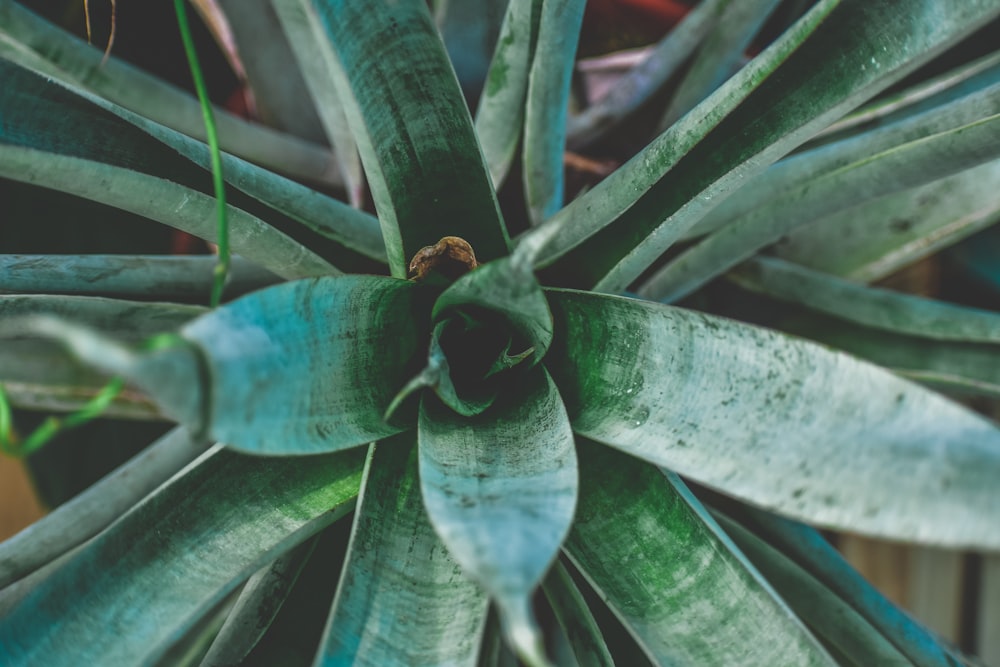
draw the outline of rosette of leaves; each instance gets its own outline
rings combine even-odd
[[[285,664],[457,665],[532,664],[958,664],[964,659],[870,589],[807,524],[923,543],[988,551],[1000,549],[1000,433],[994,423],[898,373],[990,394],[989,369],[945,358],[935,374],[915,354],[887,369],[775,331],[668,304],[723,274],[769,298],[805,302],[835,321],[885,336],[873,349],[892,355],[932,341],[995,363],[998,315],[871,288],[865,283],[997,219],[1000,88],[995,54],[876,97],[1000,15],[996,1],[822,0],[808,4],[758,56],[738,68],[744,47],[779,3],[704,0],[601,105],[566,120],[582,2],[515,1],[466,14],[442,3],[440,33],[423,1],[361,3],[277,0],[226,5],[234,30],[267,29],[280,52],[249,77],[260,97],[287,84],[289,103],[309,101],[333,150],[223,115],[219,121],[234,252],[277,278],[238,270],[228,291],[253,291],[212,311],[169,302],[168,295],[210,281],[210,266],[184,258],[4,257],[0,375],[15,406],[71,408],[95,394],[108,372],[129,382],[107,413],[173,419],[179,426],[119,471],[0,547],[0,654],[7,665],[254,664],[266,646]],[[58,31],[15,2],[0,1],[0,175],[95,200],[214,240],[214,209],[195,101]],[[672,79],[669,127],[611,176],[564,206],[563,151],[609,132]],[[502,214],[495,191],[518,159],[525,214]],[[447,53],[485,81],[473,118]],[[502,14],[494,47],[485,57],[460,36]],[[377,218],[323,193],[336,184],[357,202],[367,182]],[[885,222],[891,212],[909,216],[902,234]],[[777,257],[760,253],[785,236]],[[690,61],[679,84],[670,70]]]

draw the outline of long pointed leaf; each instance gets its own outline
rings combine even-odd
[[[638,64],[625,74],[607,94],[595,104],[569,120],[567,143],[571,149],[579,149],[600,138],[651,99],[688,60],[716,24],[731,0],[707,0],[700,3],[669,33],[658,43],[645,60]]]
[[[0,589],[25,576],[97,534],[126,511],[206,450],[209,445],[205,441],[193,438],[183,428],[173,430],[93,485],[24,530],[0,544]]]
[[[605,291],[621,291],[702,216],[738,186],[853,107],[898,80],[999,14],[1000,7],[988,0],[958,4],[944,0],[916,5],[903,13],[895,0],[820,1],[792,28],[705,101],[621,169],[555,216],[551,222],[563,231],[549,247],[544,265],[588,239],[557,263],[563,285],[596,286]]]
[[[108,112],[66,90],[0,58],[0,76],[5,81],[0,93],[0,114],[5,120],[0,132],[0,176],[40,185],[104,203],[168,224],[210,240],[215,240],[215,199],[201,191],[210,185],[209,174],[151,137]],[[245,210],[229,204],[232,250],[285,278],[294,278],[335,273],[335,268],[314,253]]]
[[[542,5],[537,42],[531,64],[526,101],[523,158],[524,165],[523,176],[528,209],[531,220],[536,224],[548,218],[563,206],[564,190],[563,173],[563,156],[565,148],[567,111],[571,81],[585,2],[580,0],[547,0]]]
[[[515,649],[527,657],[538,651],[532,644],[540,641],[530,610],[530,596],[555,558],[572,520],[577,494],[577,467],[572,431],[554,383],[544,370],[532,369],[515,386],[508,386],[490,410],[474,418],[461,417],[428,394],[422,400],[419,423],[420,485],[432,525],[465,571],[483,586],[500,607],[506,632]]]
[[[720,18],[699,48],[661,119],[659,126],[661,131],[666,129],[716,89],[740,67],[752,40],[779,4],[777,0],[745,0],[726,5]]]
[[[12,403],[20,407],[49,410],[74,410],[93,397],[107,383],[107,378],[69,355],[65,350],[49,341],[27,338],[3,339],[0,345],[0,379]],[[99,329],[119,332],[126,341],[137,344],[150,336],[175,329],[205,312],[205,308],[172,304],[154,304],[94,297],[38,295],[0,295],[0,327],[6,327],[11,321],[37,315],[59,316]],[[162,418],[162,414],[147,397],[127,388],[112,403],[106,413],[110,416],[127,416],[135,418]]]
[[[998,361],[1000,348],[994,343],[974,343],[934,340],[921,337],[904,335],[862,326],[840,319],[813,312],[806,318],[795,314],[776,323],[781,330],[829,345],[892,370],[896,374],[944,391],[1000,398],[1000,365]]]
[[[768,205],[763,206],[687,250],[654,275],[638,292],[645,297],[660,300],[673,301],[683,297],[800,225],[876,197],[918,186],[996,159],[1000,156],[1000,113],[974,123],[909,143],[833,171],[804,184]],[[1000,87],[995,101],[1000,105]]]
[[[558,561],[543,582],[543,589],[558,622],[565,633],[579,667],[612,667],[614,663],[603,636],[580,591],[572,579],[563,562]]]
[[[361,451],[319,457],[264,459],[215,448],[167,486],[126,515],[38,585],[5,618],[0,628],[0,652],[10,666],[26,665],[69,666],[150,663],[242,581],[280,553],[320,530],[353,507],[360,481]]]
[[[735,514],[730,515],[801,566],[820,582],[842,598],[869,623],[878,630],[918,667],[944,667],[956,664],[938,638],[889,601],[849,564],[835,548],[814,529],[747,506],[739,506]],[[727,515],[733,509],[726,504]]]
[[[744,288],[796,303],[860,324],[897,333],[940,340],[1000,343],[1000,313],[977,309],[882,289],[867,287],[798,266],[779,259],[759,257],[746,262],[733,273],[733,279]]]
[[[87,89],[137,113],[198,139],[205,140],[204,122],[199,103],[190,95],[149,75],[137,68],[114,57],[105,62],[100,51],[42,19],[13,0],[0,0],[0,53],[6,58],[59,81]],[[322,147],[244,121],[216,107],[213,111],[219,125],[222,149],[296,178],[338,186],[341,180],[331,153]]]
[[[293,52],[305,84],[316,102],[316,106],[322,125],[334,148],[347,188],[350,200],[355,206],[360,206],[364,187],[364,178],[357,146],[351,134],[343,104],[338,95],[334,77],[340,76],[340,66],[330,48],[312,4],[307,0],[285,0],[271,3]]]
[[[543,0],[510,0],[495,51],[491,62],[482,96],[475,117],[475,128],[493,184],[497,189],[502,184],[512,163],[524,127],[525,101],[527,93],[530,68],[538,32]]]
[[[460,236],[470,243],[481,262],[507,255],[508,240],[491,182],[472,127],[472,121],[444,49],[424,1],[358,3],[315,0],[315,5],[351,89],[338,90],[358,145],[381,222],[392,275],[406,278],[408,263],[418,250],[448,236]]]
[[[823,649],[736,549],[716,528],[712,519],[677,478],[673,483],[655,468],[594,443],[580,442],[582,490],[578,515],[564,549],[635,636],[655,664],[716,665],[831,665]]]
[[[783,595],[797,615],[842,656],[846,656],[855,664],[876,664],[882,666],[910,667],[911,663],[906,657],[859,614],[831,591],[779,551],[724,515],[716,514],[716,519],[767,578]]]
[[[871,365],[803,341],[720,318],[635,300],[566,291],[551,291],[550,305],[555,321],[555,341],[544,362],[560,388],[576,432],[625,450],[729,494],[805,521],[898,539],[991,549],[1000,546],[1000,532],[995,521],[1000,502],[994,481],[1000,473],[1000,432],[995,425],[956,404]]]
[[[825,175],[855,163],[861,163],[873,157],[912,142],[968,125],[996,113],[1000,108],[1000,83],[994,83],[972,91],[957,99],[895,123],[793,155],[773,165],[746,187],[739,190],[702,219],[688,232],[692,235],[712,232],[750,214],[756,209],[771,204],[775,199],[786,197],[808,183],[816,181]],[[803,213],[805,219],[816,217]]]
[[[787,238],[775,246],[775,255],[806,266],[860,282],[870,282],[884,277],[910,263],[926,256],[1000,220],[1000,202],[995,195],[1000,185],[1000,161],[994,161],[924,186],[880,198],[827,217],[812,224],[793,230]]]
[[[204,300],[211,291],[213,266],[219,261],[213,256],[127,255],[0,255],[0,292],[55,294],[88,294],[161,299]],[[279,282],[277,277],[240,257],[233,257],[226,289],[226,297],[237,296]]]
[[[365,471],[362,498],[356,514],[349,553],[316,666],[365,665],[376,667],[423,665],[474,665],[487,615],[487,597],[466,577],[428,523],[417,478],[417,459],[413,434],[405,434],[372,446]]]

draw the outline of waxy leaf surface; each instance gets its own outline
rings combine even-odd
[[[666,467],[723,492],[808,522],[897,539],[992,549],[1000,548],[1000,528],[995,524],[1000,502],[995,483],[1000,473],[1000,432],[995,425],[961,406],[895,376],[882,369],[813,344],[718,317],[634,300],[568,291],[550,291],[550,306],[555,320],[555,335],[545,363],[559,387],[576,432]]]

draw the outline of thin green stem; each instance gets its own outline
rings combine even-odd
[[[229,234],[221,156],[215,122],[204,79],[192,37],[184,0],[174,0],[175,10],[186,55],[201,108],[209,147],[214,190],[217,203],[217,233],[218,261],[213,272],[213,286],[210,304],[213,308],[220,304],[223,290],[230,267]]]
[[[82,425],[101,415],[124,388],[124,379],[117,377],[112,379],[99,391],[97,395],[77,411],[63,418],[49,417],[25,439],[19,442],[13,431],[10,405],[1,386],[0,388],[0,450],[9,455],[21,458],[26,457],[41,448],[59,433]]]

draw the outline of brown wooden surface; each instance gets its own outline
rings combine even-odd
[[[44,511],[35,497],[29,479],[21,462],[8,457],[0,456],[0,541],[16,533],[43,515]]]

